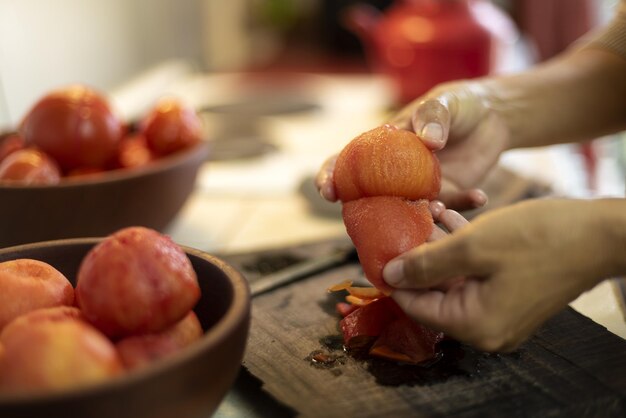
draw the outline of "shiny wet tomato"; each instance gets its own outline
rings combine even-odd
[[[189,147],[199,142],[202,137],[202,124],[201,120],[193,108],[186,105],[177,99],[168,97],[160,100],[141,123],[141,131],[145,138],[150,149],[157,155],[166,155]]]
[[[0,162],[0,182],[14,183],[26,185],[33,184],[49,185],[59,183],[61,175],[59,168],[55,161],[43,152],[38,150],[25,148],[14,152],[10,154]]]
[[[115,155],[123,133],[123,125],[120,120],[114,113],[105,97],[97,91],[82,85],[74,85],[69,87],[49,93],[36,103],[23,120],[20,128],[20,132],[27,146],[34,146],[46,152],[58,162],[65,173],[80,167],[103,168]]]
[[[24,148],[24,142],[20,135],[14,134],[10,134],[8,135],[0,136],[0,161],[1,161],[10,154],[20,149]]]
[[[138,134],[132,134],[123,138],[119,145],[116,158],[113,164],[113,168],[134,168],[143,166],[149,163],[155,159],[153,153],[148,146],[145,136]]]

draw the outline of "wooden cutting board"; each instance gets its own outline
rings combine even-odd
[[[445,345],[443,357],[429,368],[401,365],[381,360],[362,360],[345,355],[340,348],[338,320],[333,306],[342,296],[326,293],[326,287],[347,279],[360,279],[362,273],[357,263],[335,268],[257,297],[253,301],[251,330],[242,374],[235,389],[236,395],[254,406],[254,416],[353,417],[410,417],[595,416],[626,416],[626,342],[589,319],[568,308],[550,320],[526,343],[514,353],[503,355],[488,355],[452,342]],[[297,259],[307,252],[313,256],[329,249],[330,243],[272,253]],[[245,270],[252,260],[263,259],[258,254],[229,258],[230,262]],[[319,349],[336,361],[324,366],[311,361],[311,355]]]

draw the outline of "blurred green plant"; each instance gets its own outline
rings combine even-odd
[[[298,2],[291,0],[263,0],[258,2],[257,8],[259,20],[266,25],[281,30],[286,30],[292,28],[297,22],[299,17]]]

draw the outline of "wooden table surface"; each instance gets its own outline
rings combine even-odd
[[[430,417],[573,416],[622,416],[626,409],[626,341],[569,307],[546,323],[532,338],[513,353],[498,355],[481,353],[454,342],[444,344],[443,357],[431,367],[409,366],[376,359],[360,360],[345,354],[341,349],[338,327],[339,318],[333,306],[341,297],[338,293],[327,294],[326,287],[347,279],[362,280],[360,265],[354,263],[334,268],[254,298],[250,336],[241,376],[229,399],[231,406],[235,401],[240,411],[248,407],[247,414],[234,416],[269,417],[295,416],[310,417],[383,417],[426,416]],[[317,256],[332,250],[338,243],[331,241],[307,246],[233,256],[227,259],[255,280],[255,266],[285,260],[297,261],[309,254]],[[316,349],[338,358],[330,367],[318,367],[309,357]],[[216,416],[229,416],[222,407]]]

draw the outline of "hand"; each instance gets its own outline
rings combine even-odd
[[[480,190],[475,188],[497,161],[501,153],[506,147],[509,135],[504,122],[489,105],[488,90],[476,82],[460,82],[441,85],[407,106],[388,122],[402,129],[412,130],[420,136],[428,148],[437,152],[442,171],[442,187],[438,198],[448,207],[460,210],[481,207],[487,202],[487,196]],[[325,162],[316,177],[316,185],[322,197],[330,201],[336,201],[333,180],[333,172],[336,156],[332,156]]]
[[[484,214],[468,225],[459,220],[456,212],[446,210],[437,215],[439,221],[444,221],[452,234],[420,246],[389,262],[383,272],[386,282],[395,288],[391,295],[406,312],[417,321],[442,331],[455,338],[487,351],[507,351],[515,348],[532,334],[539,325],[563,308],[578,295],[619,270],[615,258],[617,243],[611,240],[601,214],[624,209],[624,204],[615,203],[618,199],[593,202],[561,199],[524,202]],[[456,283],[443,290],[438,286],[456,277]]]
[[[442,186],[439,198],[447,207],[457,209],[466,209],[483,206],[487,199],[481,190],[475,188],[497,162],[500,155],[506,148],[510,137],[505,121],[498,112],[489,89],[481,82],[454,82],[440,85],[408,105],[388,122],[392,125],[416,132],[430,149],[436,151],[441,165],[442,173]]]
[[[433,230],[426,242],[434,242],[443,238],[449,235],[450,231],[457,231],[462,227],[469,224],[469,221],[456,211],[448,209],[445,206],[441,201],[430,201],[429,208],[435,223]],[[459,276],[444,281],[431,289],[445,291],[465,281],[465,277]]]

